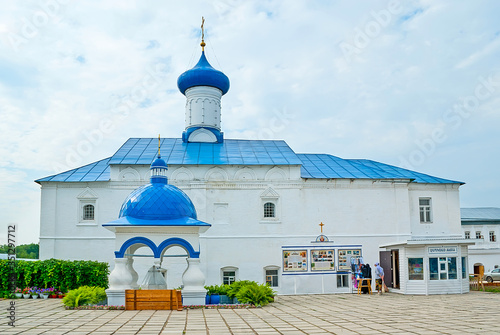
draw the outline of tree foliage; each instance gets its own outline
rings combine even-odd
[[[38,259],[39,257],[39,244],[32,243],[30,244],[24,244],[16,246],[16,258],[33,259]],[[10,252],[8,251],[13,249],[9,248],[7,244],[3,244],[5,245],[0,245],[0,253],[7,254]]]

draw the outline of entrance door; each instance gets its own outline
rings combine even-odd
[[[393,272],[391,258],[391,251],[380,251],[379,255],[380,261],[380,266],[383,268],[384,272],[384,280],[385,284],[389,287],[394,287],[392,282]]]
[[[380,264],[384,271],[384,280],[385,284],[389,287],[398,289],[400,288],[399,271],[399,250],[392,250],[390,251],[380,251],[379,255],[380,259]]]
[[[399,266],[399,250],[392,250],[391,253],[392,276],[392,279],[393,287],[399,289],[400,287],[400,282],[399,273],[400,275]]]

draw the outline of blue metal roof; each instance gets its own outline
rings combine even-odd
[[[213,68],[206,59],[204,51],[203,51],[198,63],[191,69],[180,75],[177,82],[178,88],[183,95],[187,89],[196,86],[208,86],[215,87],[221,90],[223,95],[226,94],[230,86],[229,78],[224,73]]]
[[[170,165],[301,165],[301,178],[328,179],[342,178],[353,179],[408,179],[418,183],[444,183],[463,184],[463,182],[444,179],[365,159],[344,159],[326,154],[296,154],[283,140],[226,140],[222,143],[186,143],[178,138],[163,138],[161,142],[161,148],[162,158]],[[156,157],[158,148],[156,138],[129,138],[112,157],[72,170],[37,180],[37,182],[48,181],[71,182],[106,181],[110,178],[109,164],[144,165],[150,165]]]
[[[364,179],[409,179],[415,182],[422,183],[455,183],[464,184],[461,182],[434,177],[424,174],[389,165],[369,160],[361,159],[344,159],[334,156],[326,154],[298,154],[297,156],[301,159],[302,163],[301,170],[301,178],[318,178],[333,179],[337,178]]]
[[[43,182],[47,181],[62,182],[80,182],[103,181],[108,181],[110,178],[110,171],[109,162],[111,158],[109,157],[104,159],[81,167],[57,174],[36,180],[35,182]]]
[[[268,140],[234,140],[228,139],[221,143],[200,143],[190,142],[186,143],[178,138],[165,138],[161,140],[161,149],[162,157],[168,165],[289,165],[301,165],[301,161],[290,147],[284,141]],[[111,158],[109,164],[139,164],[150,165],[155,157],[158,149],[156,138],[130,138],[122,146]]]
[[[500,221],[500,208],[492,207],[479,207],[475,208],[460,208],[461,216],[461,220],[464,221]]]

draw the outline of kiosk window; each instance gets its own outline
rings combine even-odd
[[[457,269],[457,264],[456,257],[441,257],[437,258],[429,258],[429,264],[430,280],[441,280],[456,279],[458,278]]]
[[[408,260],[409,280],[423,280],[424,278],[423,262],[423,258],[408,258]]]

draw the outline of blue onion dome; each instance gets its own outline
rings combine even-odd
[[[185,95],[185,91],[189,88],[197,86],[209,86],[217,88],[221,90],[223,95],[228,92],[230,85],[229,78],[224,73],[213,68],[206,58],[203,50],[202,54],[197,64],[191,69],[180,75],[177,82],[178,87],[181,93]]]
[[[119,218],[128,217],[146,220],[171,220],[188,217],[193,219],[197,219],[197,214],[194,206],[189,197],[183,191],[172,185],[160,183],[153,183],[142,186],[131,193],[124,202],[120,211]]]

